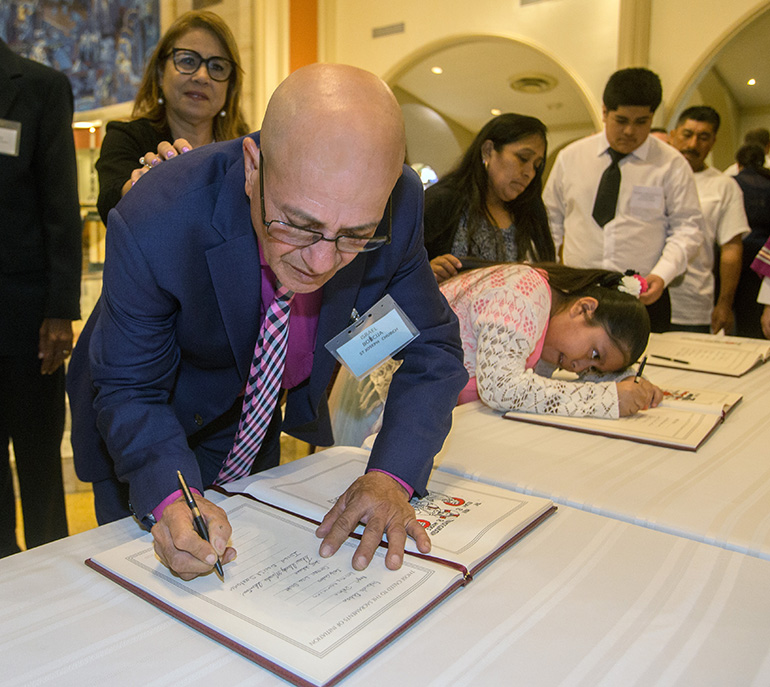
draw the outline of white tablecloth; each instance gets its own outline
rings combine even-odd
[[[448,685],[607,686],[672,685],[701,686],[770,685],[770,562],[562,506],[557,513],[386,649],[345,680],[344,685],[369,687],[409,683],[442,687]],[[142,686],[285,685],[283,681],[163,613],[83,565],[84,558],[138,534],[136,525],[127,519],[0,561],[0,669],[5,687],[39,685],[74,686]]]
[[[688,452],[507,420],[478,401],[455,409],[452,430],[436,462],[441,469],[527,493],[546,496],[559,503],[765,558],[770,558],[770,363],[736,378],[648,366],[645,374],[660,385],[735,391],[745,396],[724,422],[697,452]]]

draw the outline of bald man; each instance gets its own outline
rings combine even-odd
[[[210,529],[211,546],[194,534],[189,510],[178,492],[177,469],[198,493],[216,481],[234,442],[259,329],[279,285],[294,291],[282,388],[287,389],[285,413],[278,404],[249,473],[278,465],[280,429],[314,445],[333,444],[325,395],[336,362],[324,345],[388,293],[418,328],[420,335],[394,356],[404,361],[392,385],[382,430],[373,446],[367,472],[351,485],[340,485],[341,497],[318,529],[321,556],[332,556],[360,520],[367,528],[351,564],[358,570],[367,567],[384,533],[388,539],[387,567],[399,568],[407,535],[426,553],[431,545],[408,502],[411,494],[424,495],[433,459],[444,441],[459,391],[467,381],[456,320],[438,290],[422,244],[422,184],[404,164],[404,131],[399,106],[383,81],[368,72],[342,65],[313,65],[294,72],[279,86],[268,105],[262,131],[235,141],[209,145],[172,160],[147,173],[109,215],[103,294],[74,352],[70,372],[73,447],[79,478],[93,482],[98,519],[103,523],[132,513],[152,531],[160,560],[187,579],[210,571],[217,555],[226,565],[236,554],[227,544],[232,531],[224,512],[202,496],[196,498]]]

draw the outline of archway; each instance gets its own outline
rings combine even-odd
[[[540,118],[549,129],[549,148],[554,151],[565,143],[593,132],[600,126],[599,112],[576,77],[539,47],[510,37],[487,35],[454,36],[425,46],[405,59],[386,78],[401,103],[406,123],[408,156],[410,163],[429,164],[440,176],[448,171],[482,126],[498,112],[517,112]]]
[[[747,130],[761,126],[770,129],[770,64],[766,57],[768,36],[770,36],[770,5],[750,16],[738,27],[730,29],[704,53],[704,57],[694,69],[691,77],[684,82],[674,96],[667,117],[666,128],[673,128],[680,113],[690,105],[710,105],[718,111],[722,120],[718,140],[711,154],[713,167],[724,169],[734,162],[735,151],[740,145]],[[749,78],[755,79],[755,84],[748,85]]]

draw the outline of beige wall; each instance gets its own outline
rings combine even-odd
[[[664,85],[664,102],[659,118],[668,125],[674,125],[674,119],[687,105],[708,104],[719,112],[722,120],[717,143],[711,154],[711,165],[722,170],[734,162],[734,153],[740,145],[747,130],[759,126],[770,128],[770,111],[767,107],[757,111],[741,111],[711,65],[716,55],[736,34],[753,20],[770,9],[769,0],[691,0],[652,0],[650,68],[660,74]]]
[[[668,117],[681,101],[685,100],[693,88],[693,83],[709,66],[710,62],[720,49],[743,27],[770,7],[770,0],[652,0],[650,55],[649,67],[660,75],[664,86],[664,117]]]
[[[418,54],[424,54],[427,46],[444,44],[455,37],[473,35],[496,35],[520,40],[541,50],[563,66],[594,103],[598,102],[607,76],[615,68],[617,49],[618,0],[550,0],[523,6],[514,1],[478,0],[470,4],[465,0],[392,0],[382,3],[371,3],[358,0],[326,0],[327,15],[320,22],[322,59],[356,64],[389,79]],[[401,22],[406,26],[404,32],[379,38],[372,38],[372,29]]]
[[[593,108],[595,119],[600,116],[602,91],[608,75],[617,68],[620,11],[644,0],[543,0],[522,6],[517,0],[396,0],[376,3],[363,0],[319,0],[319,58],[324,61],[339,61],[364,67],[388,79],[414,59],[460,36],[477,35],[503,36],[522,41],[546,53],[568,72]],[[752,19],[770,7],[770,0],[645,0],[650,3],[649,67],[661,75],[664,87],[664,103],[655,123],[669,124],[671,118],[688,103],[719,96],[715,83],[704,83],[699,93],[696,87],[717,51]],[[288,71],[288,0],[224,0],[211,8],[225,19],[236,34],[246,74],[245,109],[251,127],[258,128],[269,96]],[[750,112],[730,123],[727,136],[741,138],[746,129],[768,123],[770,111]],[[193,0],[161,0],[162,31],[180,13],[190,8]],[[404,32],[373,39],[372,29],[404,22]],[[106,120],[129,114],[128,104],[97,113]],[[624,27],[623,36],[629,35],[628,27]]]
[[[443,42],[460,35],[487,34],[511,37],[538,47],[566,68],[591,97],[596,111],[600,111],[601,95],[607,77],[617,66],[620,0],[548,0],[524,6],[512,1],[478,0],[470,6],[466,0],[390,0],[386,3],[366,3],[359,0],[325,0],[326,17],[322,18],[320,31],[325,37],[323,59],[357,64],[387,78],[427,45]],[[664,103],[661,116],[664,120],[683,98],[716,52],[748,22],[770,7],[770,0],[651,0],[649,66],[660,75],[664,85]],[[405,25],[405,32],[380,38],[372,38],[372,28],[400,23]]]
[[[714,70],[709,70],[699,83],[697,88],[687,103],[677,109],[668,123],[669,129],[674,127],[680,113],[687,107],[698,105],[708,105],[714,108],[720,115],[721,121],[716,143],[711,152],[708,164],[721,170],[725,169],[734,162],[734,154],[740,143],[741,136],[737,128],[740,118],[735,102],[719,77]]]

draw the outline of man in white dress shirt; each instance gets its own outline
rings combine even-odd
[[[687,109],[681,114],[674,129],[669,133],[669,143],[686,158],[694,173],[696,185],[705,222],[705,240],[697,254],[691,261],[684,276],[674,281],[670,288],[672,308],[672,329],[690,331],[730,333],[734,324],[733,302],[742,264],[742,237],[750,232],[744,206],[742,191],[734,179],[706,165],[706,158],[715,144],[721,116],[709,106],[695,106]],[[719,296],[714,304],[714,243],[720,245],[719,272]]]
[[[622,271],[633,269],[646,277],[650,289],[641,297],[650,314],[653,331],[666,331],[670,324],[670,302],[666,286],[685,271],[688,262],[697,252],[702,241],[702,217],[692,172],[686,161],[674,148],[649,135],[654,113],[663,98],[659,77],[648,69],[632,68],[618,71],[608,81],[603,97],[604,131],[574,142],[559,153],[545,188],[544,198],[557,251],[562,247],[562,261],[570,266],[604,268]],[[594,216],[601,197],[598,186],[614,164],[620,171],[619,190],[612,212],[599,223]]]

